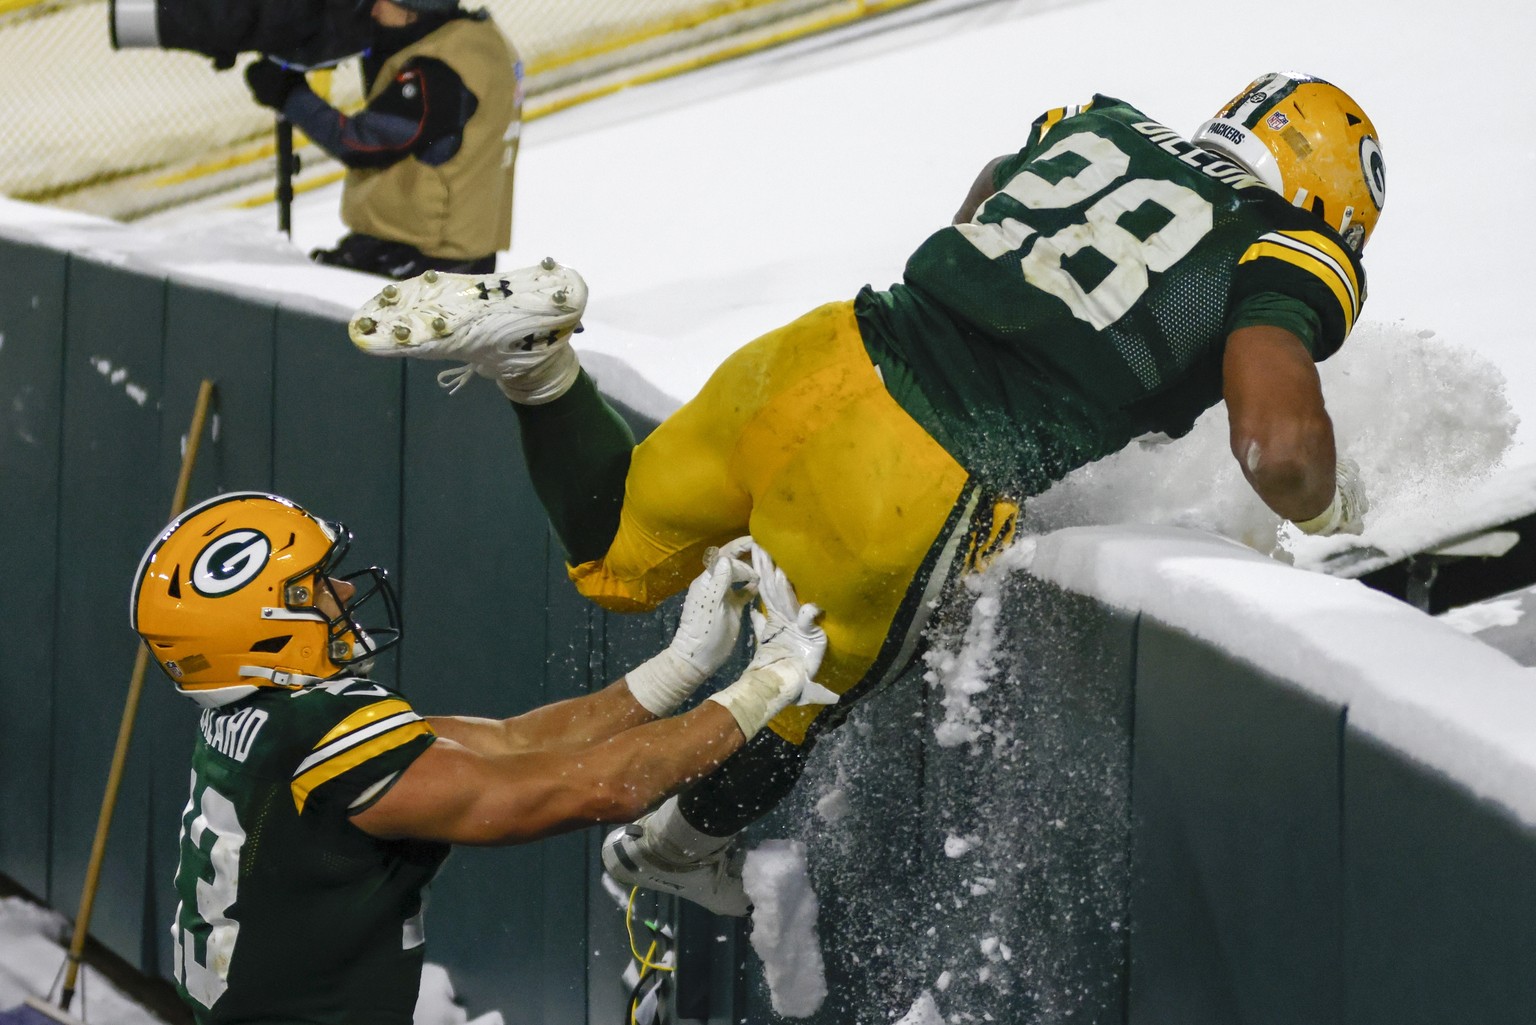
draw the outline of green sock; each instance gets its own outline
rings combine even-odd
[[[603,397],[584,369],[567,393],[549,403],[538,405],[513,404],[520,421],[523,452],[533,485],[572,566],[595,560],[605,555],[617,531],[627,472],[635,439],[628,425]]]

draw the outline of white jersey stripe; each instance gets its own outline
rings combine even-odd
[[[297,778],[313,767],[361,743],[410,723],[420,721],[422,716],[410,711],[395,714],[361,729],[349,733],[315,751],[301,762],[293,773],[293,778]]]
[[[1327,251],[1299,240],[1292,236],[1281,232],[1271,232],[1261,236],[1260,240],[1274,243],[1308,255],[1332,270],[1341,282],[1351,301],[1351,321],[1358,318],[1361,305],[1352,274],[1347,270]]]

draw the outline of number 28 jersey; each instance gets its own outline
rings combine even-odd
[[[1118,449],[1136,435],[1155,431],[1181,436],[1221,395],[1221,356],[1230,330],[1253,323],[1277,323],[1299,334],[1318,361],[1338,350],[1359,315],[1365,292],[1364,272],[1354,252],[1319,218],[1292,206],[1238,166],[1196,146],[1119,100],[1097,95],[1087,107],[1054,109],[1035,121],[1026,146],[997,166],[993,194],[970,221],[932,234],[909,259],[902,284],[882,293],[866,289],[855,303],[862,331],[878,364],[883,354],[909,370],[923,409],[917,417],[964,464],[1031,494],[1076,466]]]
[[[173,972],[179,991],[202,1025],[232,1025],[239,1022],[410,1025],[424,955],[422,922],[424,890],[449,851],[447,844],[377,840],[349,823],[348,811],[377,797],[436,737],[399,694],[365,679],[341,679],[294,692],[265,690],[232,705],[204,710],[192,765],[192,794],[183,815],[176,887],[179,903],[172,933],[175,943]]]

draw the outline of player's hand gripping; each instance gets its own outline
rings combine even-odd
[[[814,603],[800,604],[790,582],[765,551],[754,544],[751,552],[763,608],[750,611],[757,648],[747,669],[737,681],[708,698],[725,706],[733,715],[745,736],[751,737],[782,710],[792,704],[833,704],[838,696],[813,681],[827,647],[826,634],[815,622],[822,612]]]
[[[626,675],[628,686],[636,701],[658,717],[671,714],[684,701],[730,657],[739,638],[743,610],[757,592],[758,572],[744,560],[753,548],[751,537],[743,537],[705,555],[705,571],[690,584],[677,630],[668,648]]]
[[[1296,526],[1304,532],[1312,535],[1325,536],[1339,533],[1360,534],[1363,528],[1363,515],[1371,509],[1360,475],[1358,464],[1353,460],[1340,455],[1336,460],[1336,489],[1330,505],[1319,515],[1308,520],[1296,522]]]

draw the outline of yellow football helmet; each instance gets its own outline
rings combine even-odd
[[[399,609],[385,573],[375,566],[340,578],[334,572],[350,545],[351,535],[343,525],[319,519],[288,499],[258,491],[223,494],[192,508],[168,525],[148,547],[137,571],[130,600],[130,622],[179,691],[205,706],[219,706],[247,697],[261,687],[296,689],[338,676],[399,641]],[[378,594],[387,623],[364,628],[357,616],[358,608]],[[316,606],[316,598],[327,593],[340,611],[333,619]],[[355,591],[343,602],[330,581],[335,578],[352,585]]]
[[[1355,251],[1360,251],[1374,228],[1385,200],[1385,169],[1381,147],[1371,120],[1345,92],[1320,78],[1294,73],[1268,73],[1255,80],[1193,134],[1191,141],[1237,162],[1295,205],[1310,210],[1334,228]]]

